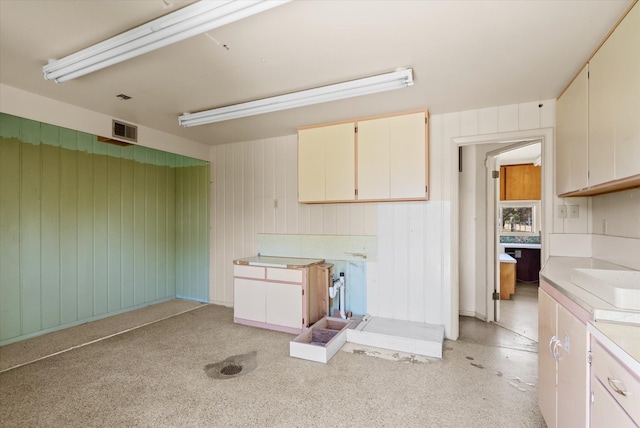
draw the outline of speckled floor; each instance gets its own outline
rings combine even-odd
[[[445,341],[443,359],[396,361],[368,356],[361,352],[339,352],[327,365],[288,357],[288,343],[292,335],[233,324],[232,309],[213,305],[202,305],[181,314],[0,373],[0,425],[4,427],[88,427],[92,426],[201,427],[253,426],[262,427],[400,427],[544,427],[536,397],[537,369],[537,344],[507,329],[470,318],[461,318],[461,338],[457,341]],[[207,376],[204,366],[255,350],[257,367],[246,375],[220,380]],[[9,358],[15,363],[19,346],[9,350],[0,348],[0,361]],[[29,349],[37,348],[36,338]]]

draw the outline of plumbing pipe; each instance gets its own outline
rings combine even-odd
[[[340,280],[340,288],[339,311],[342,319],[346,319],[345,308],[344,310],[345,302],[345,292],[344,279],[344,275],[345,274],[341,273]]]
[[[344,307],[345,301],[345,296],[344,285],[345,287],[344,273],[341,271],[339,279],[333,279],[333,286],[329,288],[329,294],[332,299],[335,298],[339,290],[338,308],[342,319],[346,319],[346,315]]]

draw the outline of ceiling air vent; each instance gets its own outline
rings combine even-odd
[[[122,139],[133,142],[137,142],[137,126],[129,124],[115,120],[112,120],[112,137]]]

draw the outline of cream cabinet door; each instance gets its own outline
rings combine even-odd
[[[390,196],[390,169],[389,154],[390,150],[389,129],[389,118],[383,118],[381,119],[368,120],[358,122],[358,164],[357,168],[358,178],[358,199],[364,200],[371,199],[388,199]]]
[[[362,121],[358,121],[358,200],[417,199],[426,197],[427,162],[426,155],[426,135],[425,112],[415,113]]]
[[[265,282],[263,281],[241,278],[234,278],[234,317],[247,320],[261,322],[265,323],[266,317],[265,288]]]
[[[640,174],[640,6],[636,5],[629,13],[615,32],[618,39],[618,65],[620,66],[617,85],[618,95],[616,110],[616,127],[615,177],[618,179]]]
[[[302,289],[301,285],[281,283],[264,283],[267,288],[266,299],[266,322],[269,324],[297,328],[302,328],[303,324],[302,299]]]
[[[558,195],[587,188],[589,184],[588,176],[589,160],[588,154],[589,146],[589,93],[588,67],[586,65],[558,101],[556,108],[557,113],[556,144],[556,191]]]
[[[389,126],[390,198],[394,199],[415,198],[422,198],[426,196],[426,126],[424,113],[408,114],[389,118]]]
[[[539,317],[538,326],[539,330],[538,375],[538,403],[542,414],[548,427],[555,428],[558,426],[556,422],[556,361],[553,354],[557,348],[556,343],[557,303],[543,290],[539,288],[538,303]]]
[[[588,336],[586,325],[567,310],[562,305],[558,305],[557,335],[560,344],[558,348],[557,403],[557,427],[583,427],[587,425],[587,417],[589,409],[589,396],[587,383],[589,376],[589,368],[587,360]]]
[[[355,149],[354,122],[300,130],[298,134],[298,202],[350,201],[355,199]]]
[[[640,7],[635,6],[589,62],[589,185],[592,186],[627,177],[640,173]]]

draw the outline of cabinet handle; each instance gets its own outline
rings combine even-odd
[[[553,356],[554,354],[554,352],[552,348],[555,341],[556,342],[558,340],[555,335],[551,337],[548,347],[549,347],[549,351]]]
[[[559,363],[560,357],[558,352],[558,348],[563,346],[561,344],[561,343],[559,339],[556,339],[553,349],[553,350],[552,354],[557,363],[558,361]]]
[[[621,389],[619,388],[617,384],[621,384],[624,385],[622,381],[614,379],[607,377],[608,382],[612,389],[617,393],[625,397],[627,396],[628,392]]]
[[[551,339],[549,343],[549,350],[551,354],[556,362],[559,362],[559,356],[557,352],[558,347],[560,347],[560,341],[554,334]]]

